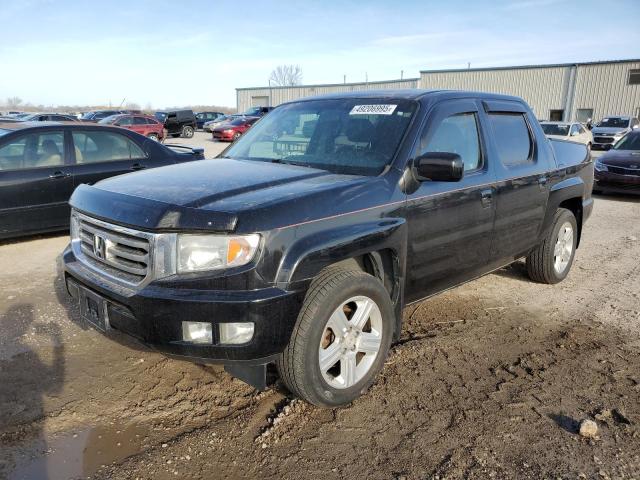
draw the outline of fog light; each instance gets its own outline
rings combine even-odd
[[[212,328],[212,324],[207,322],[186,322],[182,321],[182,331],[183,341],[198,344],[213,344]]]
[[[241,344],[246,343],[252,339],[254,332],[254,323],[250,322],[246,322],[242,323],[219,323],[220,343],[225,344]]]

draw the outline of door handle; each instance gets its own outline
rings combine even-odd
[[[50,175],[49,174],[49,178],[54,179],[60,179],[67,178],[71,176],[71,174],[61,171],[57,171]]]
[[[130,169],[134,171],[141,170],[146,168],[147,167],[143,165],[138,163],[136,163],[132,165]]]
[[[493,197],[493,189],[486,189],[481,191],[481,199],[483,207],[487,207],[491,205]]]

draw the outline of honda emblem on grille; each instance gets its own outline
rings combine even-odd
[[[106,242],[104,238],[95,234],[93,244],[93,252],[96,257],[104,260],[106,257]]]

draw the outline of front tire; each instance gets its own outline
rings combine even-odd
[[[526,264],[529,277],[533,280],[541,283],[552,284],[558,283],[566,278],[571,268],[574,259],[577,242],[578,231],[576,218],[572,212],[560,207],[556,212],[552,229],[538,246],[526,257]]]
[[[364,272],[330,267],[319,274],[309,288],[288,345],[276,363],[281,379],[290,391],[299,397],[317,406],[330,407],[347,404],[361,395],[368,389],[383,366],[391,344],[395,324],[392,304],[388,292],[378,279]]]
[[[189,126],[185,126],[184,128],[183,126],[182,136],[185,138],[192,138],[194,135],[194,131],[193,127]]]
[[[235,132],[232,138],[232,142],[233,141],[235,142],[239,137],[240,139],[241,134],[240,132],[236,132],[236,134]]]

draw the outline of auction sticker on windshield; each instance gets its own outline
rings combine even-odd
[[[367,115],[375,114],[382,115],[391,115],[394,111],[397,105],[380,104],[374,105],[358,105],[354,106],[350,112],[350,115],[356,115],[360,114]]]

